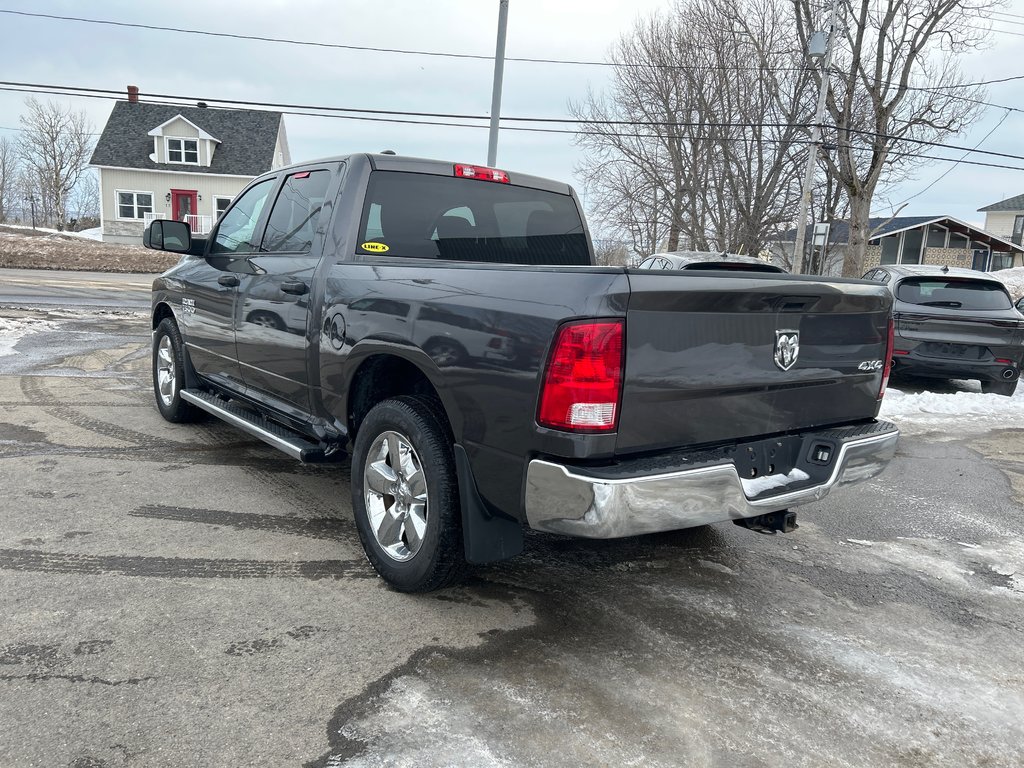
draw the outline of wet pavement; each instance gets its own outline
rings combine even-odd
[[[728,524],[621,541],[587,542],[531,533],[524,556],[476,571],[464,585],[426,596],[399,595],[385,588],[365,562],[352,524],[347,466],[303,466],[217,421],[175,426],[159,419],[149,384],[149,327],[144,313],[0,309],[0,318],[37,325],[0,362],[0,766],[428,766],[708,765],[723,766],[1019,766],[1024,764],[1024,468],[1020,431],[1004,430],[964,439],[945,432],[910,435],[885,475],[799,511],[800,530],[785,536],[760,536]]]

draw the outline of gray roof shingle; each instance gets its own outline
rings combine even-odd
[[[164,170],[188,173],[219,174],[255,177],[272,169],[278,132],[283,116],[278,112],[250,110],[219,109],[117,101],[98,141],[90,162],[94,165],[149,170]],[[150,158],[154,148],[153,137],[147,133],[180,114],[219,140],[210,166],[183,166],[179,164],[154,163]]]
[[[1016,211],[1024,211],[1024,193],[978,209],[979,212]]]

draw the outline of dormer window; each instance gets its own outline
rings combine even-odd
[[[198,140],[194,139],[172,138],[166,138],[166,154],[168,163],[174,163],[199,165],[199,155]]]

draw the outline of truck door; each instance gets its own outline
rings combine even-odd
[[[333,172],[324,167],[292,172],[284,178],[269,213],[260,251],[249,260],[254,272],[243,279],[235,334],[238,358],[244,384],[271,398],[274,406],[299,418],[310,411],[307,369],[311,332],[310,301],[313,275],[319,260],[320,249],[312,248]]]
[[[273,177],[259,182],[243,192],[223,217],[211,236],[204,261],[197,264],[195,274],[189,277],[189,290],[193,294],[183,297],[191,302],[190,311],[183,312],[186,340],[192,364],[200,374],[238,386],[241,377],[236,355],[234,321],[237,287],[251,270],[248,261],[257,248],[261,234],[260,224],[266,201],[276,182]]]

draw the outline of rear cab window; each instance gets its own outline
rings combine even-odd
[[[370,176],[363,208],[356,254],[531,265],[591,265],[591,258],[582,218],[573,198],[569,195],[509,184],[435,175],[394,171],[374,171]]]
[[[1002,286],[992,282],[979,280],[934,278],[907,278],[900,282],[896,290],[896,297],[901,301],[915,305],[979,311],[1010,309],[1012,305],[1008,294]]]

